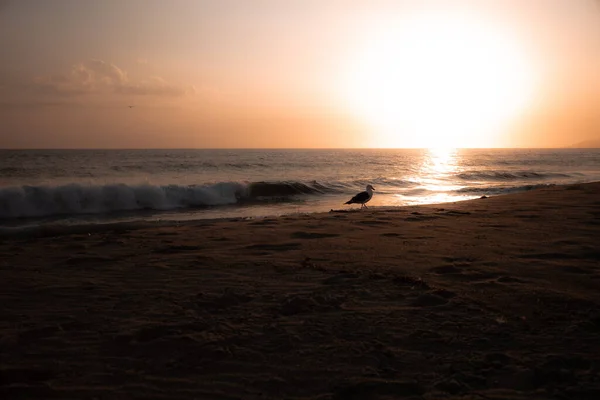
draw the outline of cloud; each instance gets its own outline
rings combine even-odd
[[[83,64],[78,64],[73,66],[70,72],[65,74],[57,74],[49,76],[36,77],[30,86],[35,92],[40,94],[64,96],[79,95],[85,94],[93,91],[95,87],[94,76],[91,70],[87,69]]]
[[[115,65],[101,60],[94,59],[73,65],[68,73],[38,77],[33,80],[31,86],[37,93],[58,96],[77,96],[98,93],[110,93],[122,95],[140,96],[179,97],[196,93],[193,86],[188,87],[172,84],[159,77],[154,77],[148,80],[136,81],[130,79],[127,73]]]
[[[116,88],[117,92],[125,94],[136,95],[149,96],[153,95],[158,96],[182,96],[190,94],[195,94],[195,89],[193,85],[188,88],[170,84],[160,77],[153,77],[152,79],[138,83],[127,83]]]
[[[128,80],[127,75],[120,69],[116,66],[105,62],[100,60],[91,60],[84,64],[80,64],[80,68],[86,69],[87,67],[87,71],[91,71],[93,75],[109,85],[119,86],[125,84]]]

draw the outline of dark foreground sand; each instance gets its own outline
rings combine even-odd
[[[84,231],[44,231],[34,237],[0,238],[0,398],[171,399],[438,399],[600,399],[600,183],[535,190],[527,193],[442,205],[320,214],[249,221],[207,221],[174,226],[88,228]]]

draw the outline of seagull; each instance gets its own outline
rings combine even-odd
[[[347,202],[343,204],[361,204],[361,209],[364,208],[362,207],[367,208],[366,203],[370,201],[373,195],[373,191],[375,190],[372,185],[367,185],[366,187],[366,191],[359,193]]]

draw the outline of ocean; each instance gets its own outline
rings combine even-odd
[[[370,184],[375,187],[375,194],[368,207],[395,206],[448,202],[524,191],[547,185],[580,183],[600,180],[600,149],[468,149],[446,150],[407,149],[313,150],[201,150],[0,150],[0,226],[9,228],[55,224],[92,224],[125,221],[157,221],[226,218],[252,218],[355,208],[342,204]]]

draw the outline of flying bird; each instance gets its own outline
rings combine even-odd
[[[373,191],[375,190],[372,185],[367,185],[366,187],[366,191],[359,193],[347,202],[343,204],[361,204],[361,209],[364,208],[362,207],[367,208],[366,203],[370,201],[373,195]]]
[[[136,106],[132,105],[127,106],[130,108],[134,108]]]

